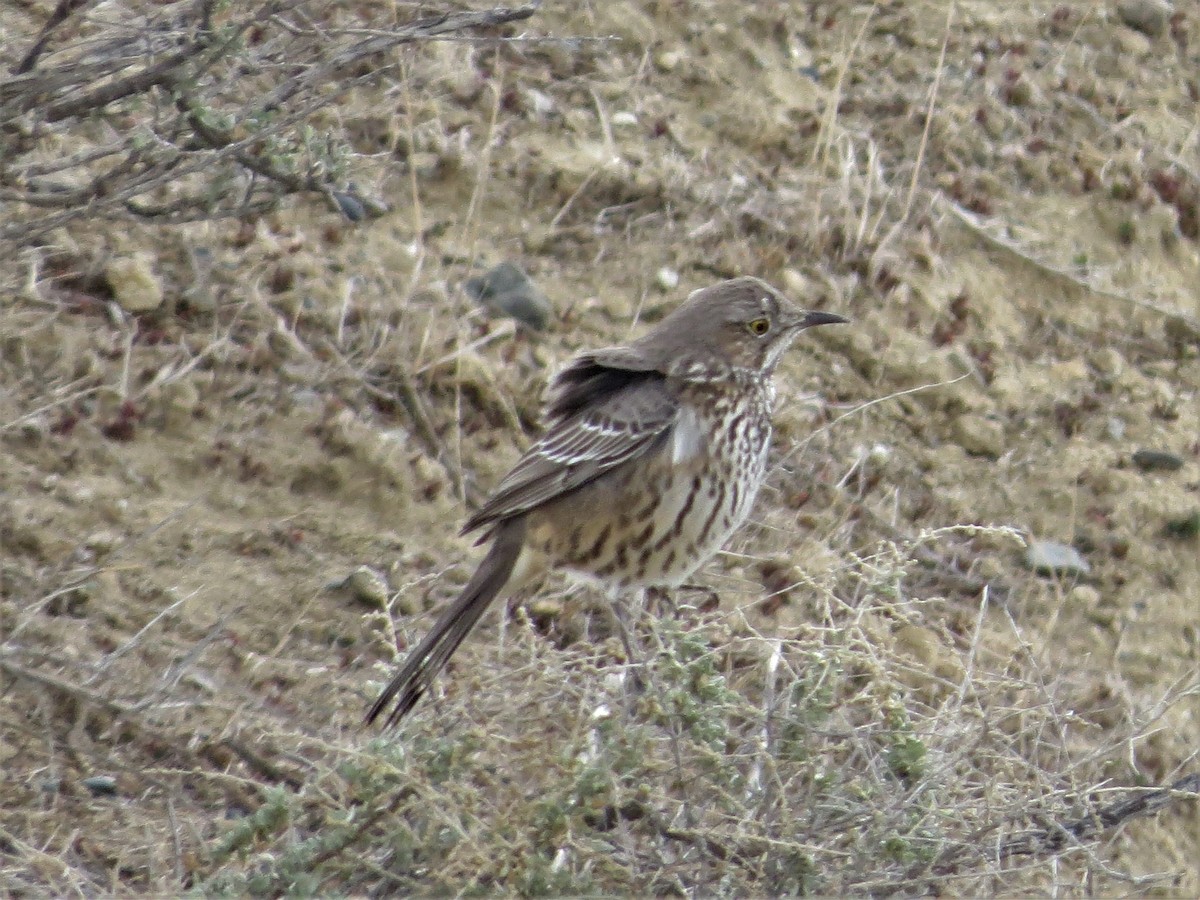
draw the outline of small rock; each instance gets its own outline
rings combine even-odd
[[[1002,99],[1011,107],[1029,107],[1041,105],[1043,97],[1034,84],[1027,78],[1022,75],[1006,85],[1001,94]]]
[[[865,454],[865,460],[870,464],[877,466],[882,466],[889,462],[893,456],[893,449],[891,445],[880,442],[873,443]]]
[[[1113,348],[1101,348],[1090,356],[1090,361],[1092,365],[1101,376],[1111,380],[1116,380],[1125,372],[1127,365],[1125,360],[1121,353]]]
[[[544,330],[548,325],[552,311],[550,302],[518,265],[504,261],[483,275],[467,279],[463,286],[468,295],[495,313],[509,317],[534,330]]]
[[[667,292],[674,290],[678,285],[680,281],[680,276],[678,271],[669,267],[662,267],[655,273],[655,281],[660,290]]]
[[[1092,586],[1083,584],[1074,586],[1067,596],[1068,601],[1079,608],[1087,612],[1093,611],[1099,606],[1101,598],[1100,592]]]
[[[1125,25],[1150,37],[1157,37],[1163,33],[1172,14],[1172,5],[1165,0],[1121,0],[1117,6],[1118,15]]]
[[[1190,540],[1200,536],[1200,508],[1188,514],[1167,521],[1163,529],[1164,535],[1170,538],[1182,540]]]
[[[95,796],[111,796],[117,794],[117,781],[113,776],[107,775],[94,775],[86,778],[82,780],[82,784]]]
[[[1167,318],[1164,327],[1165,333],[1172,342],[1181,345],[1195,345],[1200,346],[1200,322],[1193,318],[1183,315],[1172,315]]]
[[[618,111],[611,116],[611,124],[615,127],[628,127],[636,125],[638,121],[636,114],[628,111]]]
[[[1138,468],[1145,472],[1157,471],[1164,472],[1175,472],[1182,468],[1184,463],[1182,458],[1169,452],[1149,449],[1140,449],[1133,454],[1132,461]]]
[[[341,581],[333,584],[332,588],[346,591],[353,599],[373,608],[386,610],[388,606],[389,590],[383,575],[366,565],[357,568]]]
[[[962,415],[955,420],[953,428],[953,438],[964,450],[973,455],[997,458],[1003,453],[1005,444],[1003,427],[1000,423],[977,415]]]
[[[555,111],[557,105],[555,101],[550,95],[538,90],[531,88],[525,92],[525,99],[530,109],[540,118],[545,118]]]
[[[1050,541],[1032,540],[1027,550],[1025,560],[1027,566],[1036,573],[1047,575],[1081,575],[1090,573],[1091,569],[1090,563],[1074,548],[1068,545]]]
[[[101,559],[111,554],[124,541],[121,536],[111,531],[98,531],[90,535],[84,542],[84,546],[95,559]]]
[[[330,196],[336,208],[349,222],[356,223],[362,221],[366,216],[366,210],[360,199],[352,192],[334,190],[330,192]]]
[[[128,256],[116,257],[109,262],[105,270],[105,277],[116,301],[126,311],[134,313],[147,312],[157,309],[163,302],[163,289],[160,281],[153,270],[152,259],[148,253],[140,252]]]
[[[660,72],[667,73],[674,71],[683,59],[683,55],[680,51],[674,50],[668,50],[659,53],[655,56],[654,61],[656,67]]]

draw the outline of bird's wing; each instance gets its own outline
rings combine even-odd
[[[667,442],[680,416],[680,407],[664,376],[655,372],[631,372],[624,369],[610,379],[599,366],[588,376],[594,387],[605,387],[606,391],[593,390],[587,402],[565,417],[554,415],[554,388],[550,405],[551,425],[541,439],[525,453],[487,502],[465,523],[464,533],[525,512],[584,485],[621,464],[638,457]]]
[[[655,371],[654,363],[643,354],[630,347],[614,347],[587,351],[576,356],[553,380],[548,390],[544,413],[547,423],[552,426],[557,420],[566,419],[594,403],[598,398],[618,392],[625,387],[650,377]]]

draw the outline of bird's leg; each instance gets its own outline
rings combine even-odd
[[[667,615],[677,619],[678,613],[678,606],[675,599],[675,595],[668,589],[659,587],[650,587],[645,589],[646,600],[645,605],[647,612],[659,617]]]
[[[619,590],[613,590],[610,594],[609,608],[625,651],[627,671],[631,679],[633,693],[641,693],[644,688],[644,681],[643,677],[644,661],[642,653],[635,646],[630,611],[630,605],[636,605],[638,609],[642,609],[643,605],[634,594],[635,603],[631,604],[627,595],[623,596]]]

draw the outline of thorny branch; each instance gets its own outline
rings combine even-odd
[[[92,14],[91,0],[60,0],[30,45],[0,82],[0,198],[8,206],[0,230],[0,245],[24,246],[52,229],[82,217],[154,220],[168,223],[246,214],[270,208],[287,194],[318,193],[351,218],[384,206],[357,199],[347,173],[348,149],[305,130],[313,114],[359,84],[395,72],[400,60],[388,56],[406,44],[483,31],[532,17],[539,3],[427,15],[385,28],[361,17],[337,28],[323,23],[315,0],[267,0],[242,7],[222,7],[213,0],[185,0],[147,8],[139,21],[118,23]]]

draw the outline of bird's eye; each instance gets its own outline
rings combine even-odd
[[[760,317],[752,320],[747,323],[747,327],[751,334],[758,336],[764,336],[770,329],[770,324],[768,319],[764,317]]]

